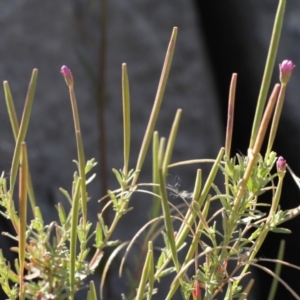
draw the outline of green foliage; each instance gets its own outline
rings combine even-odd
[[[74,173],[71,191],[60,189],[70,205],[69,209],[57,203],[58,221],[45,224],[42,212],[37,205],[30,178],[25,141],[37,78],[37,70],[33,70],[20,126],[17,119],[8,83],[4,82],[5,98],[16,144],[9,179],[2,174],[0,178],[0,214],[11,221],[16,233],[2,233],[17,242],[18,246],[11,249],[20,255],[12,269],[0,250],[0,284],[9,299],[74,299],[76,292],[83,288],[88,288],[87,300],[97,300],[96,288],[92,280],[88,287],[82,283],[98,266],[104,254],[103,250],[109,247],[113,249],[102,270],[99,296],[103,299],[103,290],[107,273],[121,250],[126,250],[120,265],[120,275],[128,254],[139,237],[143,237],[140,258],[137,262],[137,280],[130,274],[130,291],[128,297],[123,294],[123,299],[151,299],[154,294],[158,293],[157,284],[164,276],[174,276],[166,298],[170,300],[179,289],[183,299],[214,299],[222,297],[226,300],[247,298],[253,284],[248,270],[250,266],[256,266],[275,276],[269,300],[275,295],[280,269],[277,264],[288,264],[277,259],[276,274],[258,264],[256,256],[268,233],[290,233],[282,224],[300,214],[299,206],[282,212],[279,205],[286,166],[283,157],[279,167],[277,155],[272,149],[287,83],[275,86],[266,107],[265,103],[275,60],[283,18],[285,1],[280,0],[271,42],[248,151],[246,157],[239,154],[231,156],[231,147],[235,90],[237,77],[233,75],[229,93],[228,118],[225,147],[220,149],[216,159],[199,159],[170,164],[182,111],[177,111],[167,140],[154,131],[165,89],[175,48],[177,28],[173,29],[153,107],[137,161],[135,169],[129,170],[130,144],[130,102],[129,83],[126,64],[122,65],[124,156],[124,167],[112,170],[121,188],[111,191],[99,201],[107,200],[98,215],[98,222],[94,225],[87,219],[88,197],[87,186],[96,175],[90,173],[96,164],[94,158],[86,162],[83,147],[72,72],[63,65],[62,72],[69,89],[77,144],[77,159],[75,163],[78,170]],[[113,234],[123,216],[133,209],[130,205],[132,195],[139,192],[152,194],[153,206],[147,222],[130,241],[112,240]],[[201,168],[196,173],[193,193],[182,193],[169,187],[165,181],[169,168],[192,163],[211,163],[211,169],[204,183]],[[152,183],[142,185],[138,181],[151,140],[153,154]],[[160,232],[165,243],[158,258],[154,254],[155,242]],[[13,198],[19,168],[19,213],[16,212]],[[175,206],[168,200],[169,191],[184,200],[185,206]],[[266,131],[273,117],[267,150],[263,155],[262,144],[266,138]],[[103,214],[110,208],[114,213],[114,219],[107,225]],[[27,197],[29,197],[33,218],[29,223],[27,219]],[[224,186],[219,186],[214,183],[218,174],[224,178]],[[270,196],[271,204],[260,202],[263,194]],[[211,214],[211,202],[218,202],[219,209]],[[174,219],[181,223],[178,231],[174,231]],[[295,291],[285,285],[295,298]],[[289,61],[290,73],[294,66]],[[281,247],[279,259],[284,255]],[[297,182],[299,177],[292,173]]]

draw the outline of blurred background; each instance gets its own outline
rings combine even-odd
[[[177,26],[179,30],[175,53],[163,104],[156,128],[161,136],[168,136],[177,109],[182,107],[183,113],[172,162],[197,158],[214,158],[224,143],[228,90],[232,72],[238,73],[233,151],[245,154],[249,143],[252,122],[278,1],[264,0],[197,1],[161,0],[128,1],[116,0],[55,0],[42,2],[35,0],[2,0],[0,4],[0,79],[9,81],[19,118],[22,112],[32,68],[38,68],[39,74],[35,100],[27,137],[30,167],[38,204],[46,214],[44,222],[50,222],[56,215],[55,204],[61,202],[68,207],[58,188],[70,189],[73,174],[76,169],[72,160],[76,158],[76,144],[68,90],[60,71],[61,65],[67,65],[73,73],[87,160],[94,157],[98,161],[97,176],[90,186],[89,220],[96,221],[101,207],[98,201],[108,190],[119,187],[111,169],[123,167],[121,81],[121,64],[127,62],[130,84],[132,132],[131,159],[130,166],[134,168],[155,95],[166,50],[173,27]],[[299,90],[300,70],[296,67],[290,81],[274,150],[285,158],[296,174],[300,174],[300,166],[298,159],[300,148]],[[285,59],[291,59],[297,67],[300,61],[300,2],[295,0],[290,0],[287,4],[282,36],[278,56],[277,65]],[[294,235],[271,235],[261,252],[261,256],[275,259],[280,239],[286,239],[285,260],[300,266],[298,237],[300,232],[298,219],[287,223]],[[140,196],[133,198],[134,211],[124,218],[115,237],[124,240],[130,239],[147,219],[147,212],[151,206],[151,199]],[[1,158],[0,169],[9,172],[14,148],[14,142],[3,95],[0,95],[2,106],[0,113]],[[196,170],[200,167],[207,171],[209,166],[194,165],[170,171],[171,185],[173,179],[180,178],[180,189],[192,191]],[[300,192],[288,174],[282,200],[282,209],[297,207],[300,201]],[[128,289],[125,280],[119,280],[113,269],[107,284],[106,299],[120,299],[120,294]],[[256,272],[256,299],[266,299],[271,277]],[[298,272],[283,267],[282,277],[299,293]],[[151,178],[151,161],[149,156],[139,182],[149,182]],[[0,242],[8,257],[10,241],[3,237]],[[10,231],[9,223],[1,219],[1,231]],[[134,266],[134,255],[139,253],[138,246],[131,255],[132,262],[128,262],[129,269]],[[280,286],[276,300],[288,293]],[[279,73],[276,65],[273,82],[278,82]],[[158,287],[167,290],[168,286]]]

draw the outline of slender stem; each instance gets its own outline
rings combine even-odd
[[[81,202],[82,210],[83,222],[83,226],[85,227],[87,220],[87,197],[86,184],[85,163],[85,158],[83,145],[81,133],[79,116],[78,111],[76,98],[73,86],[72,84],[69,88],[73,117],[75,130],[77,149],[78,160],[79,168],[79,173],[81,180]]]
[[[200,198],[201,194],[202,182],[202,171],[201,169],[197,169],[196,178],[194,186],[193,195],[193,200],[197,201],[198,202]]]
[[[200,208],[200,210],[203,205],[205,200],[206,199],[210,189],[219,169],[219,166],[221,161],[224,154],[225,149],[223,148],[221,148],[215,161],[213,165],[210,173],[205,183],[202,191],[198,201]]]
[[[107,142],[106,135],[105,112],[106,78],[106,68],[107,46],[107,21],[108,9],[107,0],[101,0],[101,10],[100,27],[99,65],[99,85],[98,89],[99,103],[99,135],[100,157],[100,166],[102,186],[102,194],[106,194],[108,185],[107,162]],[[104,219],[108,219],[107,214]]]
[[[37,80],[38,70],[34,69],[32,73],[31,79],[29,85],[27,94],[24,107],[21,123],[17,138],[12,162],[10,178],[10,186],[11,196],[13,199],[14,185],[15,185],[18,168],[20,156],[21,147],[21,143],[26,140],[25,139],[25,138],[27,131],[33,103],[36,85]]]
[[[14,138],[16,141],[19,131],[19,124],[15,108],[14,103],[9,85],[7,81],[4,81],[3,84],[4,91],[7,109],[9,116],[10,121],[13,133]]]
[[[232,74],[232,75],[229,92],[228,106],[227,117],[226,135],[225,144],[225,162],[227,162],[227,160],[230,160],[231,151],[232,139],[233,132],[234,118],[235,101],[236,89],[237,79],[237,75],[236,73]],[[225,173],[225,186],[226,194],[229,195],[229,178],[227,173]]]
[[[21,145],[20,165],[19,180],[19,216],[20,214],[19,223],[19,254],[20,276],[20,299],[23,299],[24,295],[23,296],[24,288],[23,289],[24,281],[25,259],[26,236],[27,218],[27,192],[28,172],[27,151],[25,141]]]
[[[182,111],[181,109],[178,109],[176,113],[176,114],[171,130],[168,141],[164,157],[163,166],[163,173],[165,177],[167,175],[168,167],[169,163],[170,163],[173,150],[177,134]]]
[[[286,84],[282,84],[281,87],[278,98],[274,114],[270,131],[268,144],[265,158],[267,159],[269,155],[272,150],[273,145],[276,135],[278,127],[279,121],[281,114],[283,106],[285,96],[286,88]]]
[[[10,121],[12,127],[13,135],[16,143],[18,135],[19,131],[19,124],[16,113],[14,104],[9,85],[7,81],[4,81],[3,84],[5,96],[6,103]],[[30,177],[29,165],[28,168],[28,193],[32,211],[35,216],[35,210],[36,204],[34,192],[32,184],[31,175]]]
[[[82,181],[82,179],[78,178],[73,196],[72,207],[72,212],[71,216],[72,216],[71,224],[70,245],[70,283],[71,295],[71,299],[74,299],[75,295],[75,286],[76,282],[75,282],[76,260],[77,236],[78,219],[79,211],[79,201],[80,197],[79,193]]]
[[[135,170],[137,171],[134,177],[132,183],[133,187],[137,182],[144,160],[147,153],[157,119],[159,113],[165,90],[170,69],[174,52],[178,29],[174,26],[173,30],[167,51],[159,83],[157,92],[149,120],[140,151]]]
[[[272,282],[271,286],[267,300],[274,300],[275,298],[278,285],[278,281],[274,276]],[[277,257],[277,260],[282,260],[284,255],[285,245],[285,241],[283,240],[281,240]],[[275,269],[275,273],[279,278],[281,270],[282,266],[282,263],[278,262],[277,261]]]
[[[153,184],[152,190],[154,194],[159,194],[159,187],[156,185],[159,184],[159,176],[158,172],[159,166],[159,135],[157,131],[156,130],[153,134],[152,158],[153,163],[152,164],[152,181],[154,185]],[[153,205],[152,205],[150,218],[154,218],[158,216],[160,211],[160,200],[156,198],[158,197],[153,196]],[[157,227],[157,223],[153,223],[149,232],[154,232],[155,228]]]
[[[278,48],[282,27],[286,2],[286,0],[279,0],[279,3],[274,23],[272,35],[271,39],[263,77],[258,99],[254,120],[252,130],[249,148],[253,148],[257,135],[262,116],[269,89],[274,66]]]
[[[89,288],[90,295],[89,300],[97,300],[97,296],[95,286],[93,281],[90,281]]]
[[[129,160],[130,152],[130,140],[131,136],[130,127],[130,101],[129,84],[126,63],[122,64],[122,91],[123,113],[123,126],[124,150],[124,165],[123,172],[126,177],[127,177],[128,173]]]
[[[152,262],[153,253],[152,246],[149,245],[147,254],[146,259],[143,266],[143,270],[140,278],[140,282],[139,286],[137,290],[137,295],[135,299],[137,300],[141,300],[144,299],[145,290],[146,288],[147,278],[149,277],[150,265]],[[152,243],[150,240],[149,243]]]
[[[235,99],[236,89],[237,79],[237,75],[235,72],[232,76],[231,81],[229,93],[228,107],[227,118],[226,137],[225,146],[225,154],[229,160],[230,157],[231,147],[232,142],[232,138],[234,119],[234,115]]]
[[[166,188],[165,179],[162,168],[161,169],[160,167],[159,172],[160,189],[161,199],[162,209],[164,217],[165,226],[168,239],[170,246],[170,250],[172,255],[172,259],[175,266],[177,272],[179,272],[180,268],[176,249],[174,233],[174,230],[172,222],[169,208],[168,203]]]
[[[154,287],[154,280],[155,282],[154,275],[154,258],[152,254],[150,257],[149,263],[148,280],[149,286],[148,291],[148,295],[147,300],[151,300],[152,298],[153,291]],[[149,251],[152,251],[153,254],[153,245],[152,241],[149,241],[148,246]]]

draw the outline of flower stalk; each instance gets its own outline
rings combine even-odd
[[[85,163],[86,165],[84,151],[81,132],[79,116],[78,111],[76,98],[74,88],[74,82],[72,73],[70,69],[66,66],[62,66],[61,71],[62,75],[63,75],[69,90],[74,122],[75,134],[76,138],[77,150],[79,169],[79,174],[81,178],[81,204],[83,220],[84,228],[87,221],[87,197],[86,184]]]
[[[266,154],[266,158],[267,158],[272,150],[272,149],[277,131],[280,118],[282,111],[285,96],[287,84],[290,78],[292,72],[295,67],[295,65],[293,65],[292,61],[288,60],[284,60],[279,66],[280,72],[280,77],[281,85],[279,94],[275,109],[271,127]]]

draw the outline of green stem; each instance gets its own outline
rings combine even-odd
[[[38,70],[34,69],[32,73],[31,79],[29,85],[27,94],[24,107],[22,118],[19,131],[18,132],[12,163],[10,177],[10,185],[11,197],[13,198],[14,187],[16,180],[19,162],[20,157],[21,145],[22,142],[25,141],[25,138],[27,131],[33,103],[36,85],[37,80]]]
[[[144,263],[143,270],[142,272],[139,286],[137,290],[137,295],[135,299],[138,300],[142,300],[144,296],[146,287],[147,279],[149,276],[149,272],[151,268],[152,259],[153,255],[152,243],[153,242],[149,241],[148,251],[145,262]]]
[[[271,39],[265,68],[261,86],[258,99],[254,120],[252,130],[249,148],[253,148],[257,135],[266,101],[269,89],[274,66],[278,48],[282,27],[286,2],[286,0],[280,0],[279,3],[274,23],[272,35]]]
[[[76,266],[76,259],[77,237],[78,218],[79,212],[79,201],[80,197],[79,192],[81,184],[82,179],[78,178],[75,189],[72,201],[72,212],[71,216],[72,216],[71,224],[70,245],[70,281],[71,299],[74,299],[75,295],[75,288],[76,282],[75,278]]]
[[[81,177],[81,203],[82,209],[83,223],[83,227],[85,228],[87,220],[87,199],[86,184],[85,163],[85,158],[83,145],[81,133],[79,117],[76,98],[74,90],[73,85],[70,85],[69,88],[71,104],[72,108],[76,139],[77,149],[79,169],[80,179]]]
[[[273,145],[276,135],[278,127],[279,121],[281,114],[283,106],[285,96],[286,88],[286,84],[282,84],[281,87],[278,98],[272,122],[267,149],[266,156],[265,155],[266,159],[267,159],[269,155],[272,150]]]
[[[228,160],[230,158],[231,146],[232,142],[232,138],[234,119],[235,97],[236,91],[237,78],[237,74],[233,74],[232,77],[230,87],[228,104],[227,121],[226,133],[225,148],[225,154]]]
[[[154,129],[160,109],[164,94],[167,82],[172,61],[174,52],[178,29],[174,26],[173,30],[167,51],[159,83],[157,92],[148,124],[144,137],[135,169],[138,172],[136,172],[132,182],[132,186],[135,186],[136,184],[145,158]]]
[[[157,186],[159,183],[159,176],[158,172],[159,166],[159,136],[157,130],[153,135],[152,157],[152,181],[154,185],[153,184],[152,190],[154,194],[158,195],[159,193],[159,187]],[[157,197],[153,196],[153,204],[151,210],[150,219],[154,218],[158,216],[160,211],[160,201]],[[149,232],[154,232],[155,228],[157,227],[157,223],[153,223]]]
[[[23,299],[24,295],[23,296],[24,288],[23,290],[24,281],[25,259],[26,236],[27,218],[27,190],[28,174],[27,151],[25,141],[21,145],[20,165],[19,182],[19,216],[20,214],[19,223],[19,254],[20,276],[20,299]]]
[[[97,296],[95,286],[93,281],[90,281],[89,288],[89,298],[87,299],[92,300],[97,300]]]
[[[226,133],[225,146],[225,155],[224,159],[226,163],[228,159],[229,161],[230,159],[231,152],[232,138],[233,133],[234,117],[235,101],[236,89],[237,79],[237,75],[235,72],[232,76],[230,85],[229,94],[228,104],[227,119]],[[229,195],[229,179],[227,173],[225,173],[225,184],[226,194]]]
[[[127,177],[128,173],[129,160],[130,152],[130,129],[130,100],[129,85],[127,69],[126,63],[122,64],[122,91],[123,113],[123,124],[124,146],[124,165],[123,172],[126,177]]]
[[[176,114],[171,130],[168,141],[164,157],[163,166],[163,173],[165,177],[166,177],[168,169],[168,166],[170,162],[174,146],[177,134],[182,111],[181,109],[178,109],[176,113]]]
[[[274,300],[275,298],[278,285],[278,281],[274,276],[272,282],[272,283],[267,300]],[[277,260],[283,260],[284,253],[285,247],[285,241],[283,240],[281,240],[277,257]],[[275,273],[279,278],[282,266],[282,265],[279,261],[278,263],[277,261],[275,269]]]
[[[179,272],[180,268],[177,253],[175,242],[174,231],[172,222],[169,208],[168,203],[168,201],[166,189],[165,177],[163,173],[163,171],[160,167],[159,171],[160,189],[161,198],[161,202],[164,219],[166,231],[169,240],[171,253],[172,255],[173,262],[175,266],[177,272]]]
[[[12,127],[13,135],[16,143],[19,131],[19,125],[16,113],[14,104],[9,85],[7,81],[3,81],[3,86],[5,95],[5,99],[9,116],[10,122]],[[29,165],[28,168],[28,193],[32,211],[35,216],[35,210],[36,204],[34,192],[32,184],[31,175],[30,177]]]

